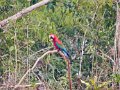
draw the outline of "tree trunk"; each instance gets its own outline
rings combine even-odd
[[[115,40],[115,62],[114,67],[113,70],[114,68],[114,73],[119,74],[120,74],[120,9],[117,1],[117,9],[116,22],[116,27]],[[119,90],[120,90],[120,82],[119,84]]]

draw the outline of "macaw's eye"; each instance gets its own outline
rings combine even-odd
[[[52,35],[49,36],[50,39],[54,39],[54,36]]]
[[[53,39],[51,38],[53,37],[49,36],[50,39]]]

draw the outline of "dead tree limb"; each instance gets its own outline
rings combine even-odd
[[[1,21],[0,22],[0,28],[1,28],[8,24],[10,20],[11,21],[14,21],[24,16],[35,9],[48,3],[49,2],[51,1],[49,0],[44,0],[40,2],[25,9],[24,9],[16,14],[12,16],[8,17],[8,18]]]
[[[8,85],[4,84],[0,86],[0,90],[6,90],[6,87],[10,88],[14,88],[14,86],[12,85]],[[19,88],[23,88],[32,87],[34,85],[30,84],[28,85],[18,85]],[[38,85],[42,85],[44,83],[40,82],[39,83],[35,83],[36,87]]]
[[[115,54],[114,58],[117,65],[116,66],[115,74],[116,73],[120,72],[119,71],[120,55],[120,9],[117,1],[117,11],[116,15],[117,13],[116,18],[116,28],[115,37],[114,46],[115,50]]]
[[[117,6],[116,19],[116,30],[115,34],[114,47],[115,52],[114,57],[115,63],[117,64],[113,65],[113,74],[120,74],[120,14],[119,1],[116,2]],[[120,90],[120,82],[119,85],[118,89]],[[113,84],[113,89],[114,87],[114,82]]]
[[[70,90],[72,90],[72,85],[71,72],[71,67],[70,60],[66,58],[64,54],[60,52],[59,53],[64,59],[67,65],[67,73],[69,82],[69,86]]]
[[[15,88],[17,88],[22,82],[28,74],[30,72],[34,69],[39,61],[47,55],[53,53],[57,52],[57,50],[52,50],[54,51],[49,51],[45,53],[40,57],[38,58],[32,67],[33,68],[28,69],[27,71],[20,80],[16,86],[15,84]]]
[[[21,79],[20,80],[17,85],[15,85],[14,89],[18,88],[22,82],[28,74],[29,73],[33,70],[34,70],[34,69],[39,61],[45,57],[46,55],[58,52],[57,50],[51,50],[53,51],[49,51],[45,53],[40,57],[38,58],[32,67],[33,68],[28,69]],[[65,61],[67,65],[68,73],[68,77],[70,90],[72,90],[72,86],[71,73],[71,69],[70,60],[67,59],[62,52],[59,52],[59,53],[63,58]]]

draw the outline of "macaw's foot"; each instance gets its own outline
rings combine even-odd
[[[59,52],[61,50],[56,50]]]

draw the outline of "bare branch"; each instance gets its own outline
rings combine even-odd
[[[15,84],[15,88],[17,88],[22,82],[28,74],[28,73],[34,69],[39,61],[40,60],[46,56],[46,55],[57,52],[57,50],[52,50],[54,51],[49,51],[43,54],[42,56],[38,58],[32,67],[33,68],[28,69],[27,71],[20,80],[16,86]]]
[[[85,36],[84,34],[82,45],[81,47],[82,51],[81,49],[80,61],[79,66],[80,69],[78,75],[80,78],[82,74],[81,73],[82,64],[84,51],[85,45]]]
[[[9,21],[14,21],[24,16],[35,9],[48,3],[49,2],[51,1],[49,0],[44,0],[40,2],[25,9],[24,9],[16,14],[12,16],[8,17],[8,18],[1,21],[0,22],[0,28],[4,27],[5,25],[9,23]]]
[[[9,86],[4,84],[2,86],[1,84],[0,90],[2,90],[7,87],[10,88],[14,88],[14,86],[13,85],[9,85]],[[34,86],[31,84],[27,85],[18,85],[19,88],[24,88]],[[35,83],[35,85],[40,85],[44,83],[40,82],[39,83]]]
[[[53,51],[49,51],[45,53],[40,57],[38,58],[32,67],[33,68],[28,69],[21,79],[20,80],[17,85],[15,85],[14,89],[20,86],[20,85],[25,78],[28,74],[29,73],[34,69],[39,61],[47,55],[50,54],[58,52],[57,50],[51,50]],[[64,59],[67,65],[68,72],[68,76],[70,88],[70,90],[72,90],[72,84],[71,75],[71,71],[70,60],[67,59],[62,52],[59,52],[59,53]]]

